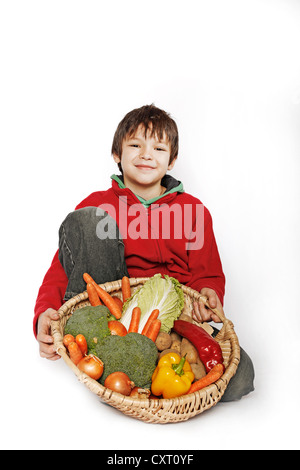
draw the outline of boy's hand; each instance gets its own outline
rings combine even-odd
[[[207,308],[203,302],[199,301],[195,301],[193,304],[194,308],[193,314],[193,318],[197,321],[202,323],[203,322],[213,321],[216,323],[220,323],[221,321],[218,316],[214,313],[208,308]],[[213,289],[208,288],[204,288],[200,290],[200,294],[208,298],[208,302],[211,308],[217,308],[220,312],[224,314],[222,305],[216,293]]]
[[[60,356],[55,352],[53,344],[53,338],[50,334],[50,324],[51,320],[58,320],[59,318],[57,311],[49,307],[45,312],[40,315],[38,320],[37,341],[39,342],[40,354],[41,357],[51,360],[55,360],[60,359]]]

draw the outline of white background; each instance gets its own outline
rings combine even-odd
[[[1,395],[1,448],[9,449],[299,449],[299,322],[299,255],[300,45],[300,2],[290,0],[216,0],[94,1],[10,1],[1,2],[0,10],[1,238],[1,334],[2,342]],[[128,417],[103,403],[80,383],[62,360],[53,363],[39,357],[38,346],[32,332],[32,317],[37,292],[57,246],[59,225],[65,216],[76,204],[93,191],[109,188],[111,173],[118,171],[109,152],[116,125],[129,110],[152,102],[171,113],[178,125],[180,133],[180,154],[172,174],[183,182],[186,190],[201,199],[212,213],[215,232],[227,280],[225,313],[234,323],[241,344],[253,359],[256,371],[256,391],[239,402],[222,404],[187,422],[163,426],[144,423]]]

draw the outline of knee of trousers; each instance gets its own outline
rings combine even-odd
[[[61,225],[62,228],[62,226],[66,229],[72,228],[70,229],[74,230],[76,228],[85,227],[89,224],[94,221],[96,222],[96,213],[97,209],[96,207],[92,207],[88,206],[90,207],[85,207],[71,212],[67,215]]]
[[[76,237],[76,234],[84,234],[85,237],[92,238],[96,237],[101,240],[120,240],[121,237],[117,223],[109,214],[100,208],[88,206],[69,213],[61,225],[59,232],[60,237],[63,236],[70,238]]]
[[[85,289],[85,284],[82,279],[82,274],[87,271],[99,283],[120,279],[124,275],[128,275],[126,265],[124,254],[124,243],[120,236],[116,221],[105,212],[99,211],[97,207],[86,207],[69,213],[61,225],[59,232],[59,259],[68,277],[69,281],[67,289],[68,298],[75,293],[81,292]],[[100,223],[104,235],[102,238],[98,236],[97,229]],[[110,236],[112,231],[117,235]],[[109,225],[109,231],[106,230]]]

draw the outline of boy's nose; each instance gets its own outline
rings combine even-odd
[[[147,147],[145,145],[145,147],[141,149],[141,157],[146,160],[152,159],[151,150]]]

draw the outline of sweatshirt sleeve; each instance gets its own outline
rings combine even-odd
[[[225,290],[225,278],[213,230],[212,218],[208,210],[204,207],[204,217],[203,224],[204,222],[203,242],[202,247],[196,250],[189,250],[189,269],[192,277],[189,283],[190,287],[191,287],[199,292],[203,288],[211,288],[216,292],[223,306]]]
[[[58,258],[58,250],[53,259],[50,267],[46,273],[43,280],[42,284],[39,290],[35,306],[34,312],[33,327],[34,335],[37,336],[37,321],[41,313],[50,308],[57,310],[61,307],[64,297],[68,282],[67,276]]]

